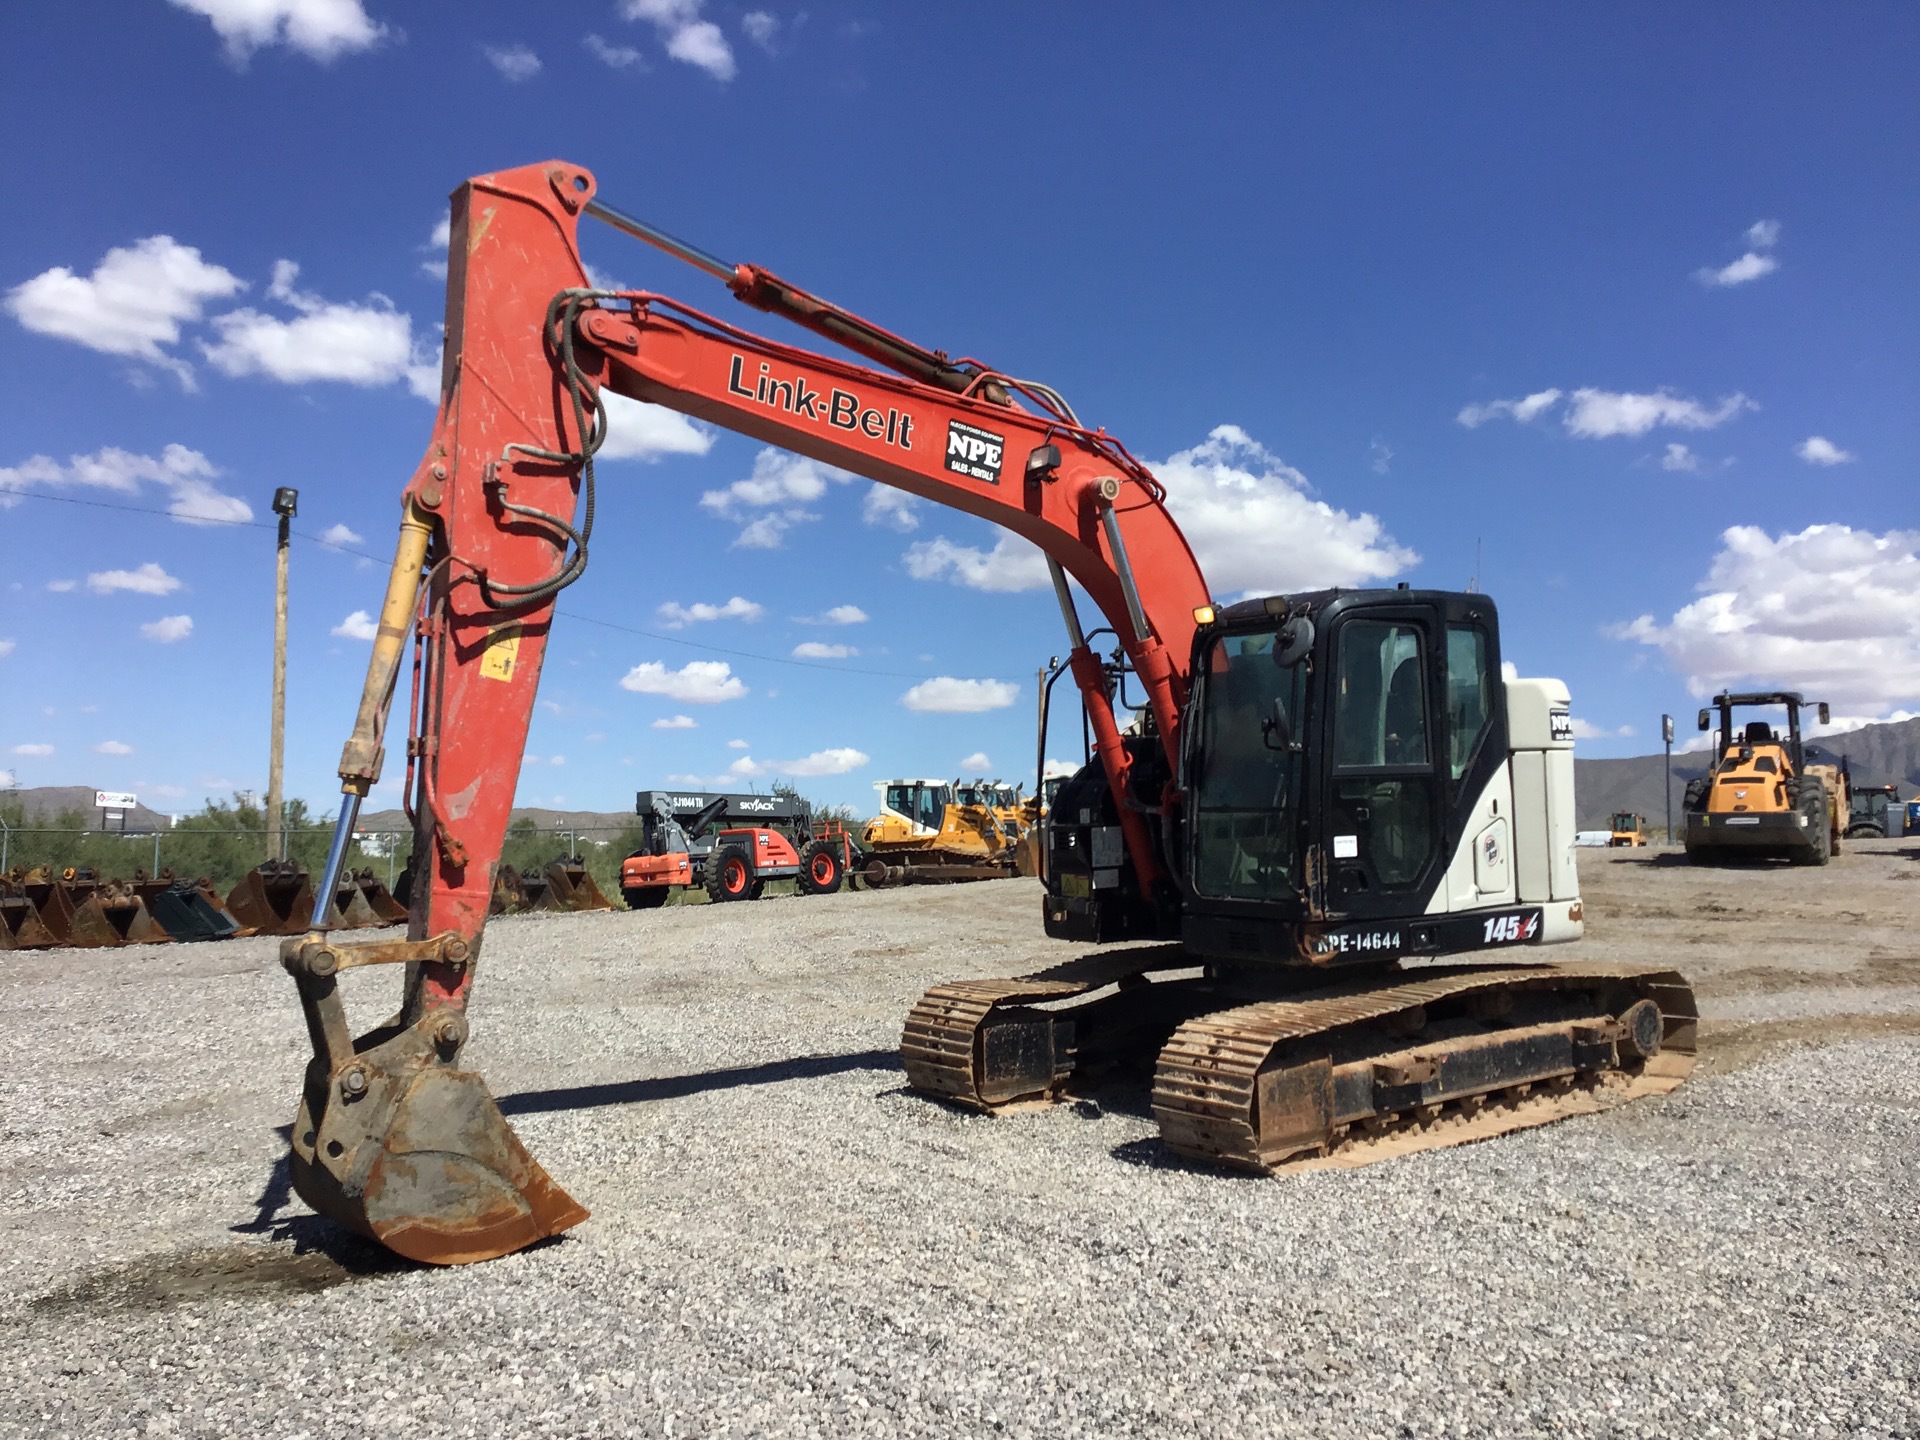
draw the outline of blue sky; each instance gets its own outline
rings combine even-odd
[[[0,641],[0,781],[132,789],[161,810],[265,783],[275,485],[299,487],[294,549],[287,789],[326,805],[367,655],[350,617],[376,608],[399,492],[426,442],[442,298],[432,238],[449,190],[470,174],[558,157],[592,168],[605,198],[730,259],[757,262],[921,342],[1050,383],[1159,470],[1217,594],[1392,581],[1487,589],[1501,605],[1508,659],[1571,684],[1586,755],[1657,749],[1658,717],[1725,683],[1800,685],[1853,721],[1920,711],[1920,536],[1916,522],[1920,15],[1909,6],[1767,7],[959,7],[586,0],[448,6],[378,0],[123,0],[81,22],[66,4],[9,5],[0,16],[8,223],[0,237]],[[589,574],[562,598],[520,802],[612,810],[672,776],[764,784],[776,773],[865,811],[877,778],[968,771],[1031,778],[1033,671],[1064,644],[1034,557],[958,514],[878,503],[870,487],[667,415],[619,416]],[[596,272],[767,328],[711,281],[598,226],[582,230]]]

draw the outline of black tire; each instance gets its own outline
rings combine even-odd
[[[623,889],[623,895],[630,909],[641,910],[660,908],[666,904],[670,896],[670,889],[666,886],[643,886]]]
[[[1795,856],[1795,863],[1813,866],[1825,866],[1831,856],[1828,795],[1823,781],[1809,778],[1800,781],[1794,796],[1796,810],[1806,817],[1806,844]]]
[[[730,844],[717,849],[709,858],[705,870],[705,888],[710,899],[716,903],[756,898],[757,888],[750,856],[742,846]]]
[[[798,890],[805,895],[823,895],[837,893],[846,877],[843,850],[839,843],[823,839],[816,839],[803,848],[800,858],[801,870],[798,880]]]

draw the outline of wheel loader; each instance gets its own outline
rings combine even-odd
[[[907,1084],[923,1096],[982,1111],[1061,1096],[1104,1075],[1143,1077],[1164,1146],[1187,1164],[1262,1172],[1329,1156],[1352,1163],[1483,1138],[1675,1088],[1692,1068],[1697,1018],[1690,985],[1667,965],[1544,960],[1541,947],[1578,939],[1585,919],[1573,846],[1573,718],[1563,683],[1505,675],[1498,610],[1485,593],[1310,589],[1217,601],[1152,469],[1043,382],[914,344],[755,265],[729,263],[601,200],[590,171],[558,161],[475,176],[451,197],[446,351],[435,428],[403,495],[398,539],[357,715],[338,767],[343,796],[320,893],[332,893],[362,801],[392,755],[403,760],[420,874],[406,939],[354,945],[320,925],[282,944],[312,1049],[290,1138],[291,1184],[315,1210],[413,1259],[449,1265],[503,1255],[580,1224],[589,1214],[529,1154],[462,1055],[487,913],[557,598],[588,566],[607,392],[674,409],[1003,526],[1042,551],[1065,636],[1089,757],[1053,797],[1039,919],[1047,935],[1092,947],[1040,973],[935,984],[910,1010],[900,1044]],[[585,218],[655,246],[723,282],[737,300],[831,341],[838,355],[770,339],[673,296],[594,285],[578,243]],[[355,1038],[340,989],[350,971],[384,965],[404,976],[398,1014]],[[387,725],[396,692],[408,695],[409,719]],[[417,647],[411,685],[400,685],[407,640]]]
[[[1777,858],[1803,865],[1822,865],[1838,853],[1849,810],[1848,782],[1843,766],[1812,762],[1801,735],[1801,713],[1808,703],[1799,692],[1724,692],[1698,711],[1699,730],[1715,729],[1714,760],[1707,775],[1690,781],[1684,795],[1686,853],[1695,863],[1716,863],[1738,858]],[[1785,709],[1786,727],[1782,736],[1766,718],[1753,718],[1736,725],[1735,710]],[[1829,722],[1830,706],[1818,701],[1817,712],[1822,725]]]

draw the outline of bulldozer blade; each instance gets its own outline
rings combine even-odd
[[[308,927],[314,900],[310,876],[294,862],[269,860],[249,871],[227,896],[226,906],[237,922],[251,933],[271,935],[298,935]]]
[[[546,894],[542,909],[568,911],[610,910],[614,907],[599,888],[584,864],[578,857],[563,857],[548,864],[545,870]]]
[[[315,1060],[291,1138],[291,1176],[294,1189],[312,1209],[410,1259],[427,1264],[454,1265],[496,1258],[568,1229],[589,1217],[587,1212],[551,1179],[515,1134],[477,1073],[453,1068],[451,1055],[431,1037],[445,1038],[447,1018],[431,1016],[409,1028],[376,1032],[358,1043],[378,1040],[330,1075]]]

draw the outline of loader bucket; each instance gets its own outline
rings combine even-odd
[[[212,891],[210,878],[203,877],[199,882],[173,881],[148,899],[149,914],[176,940],[184,942],[223,939],[233,937],[239,928],[236,920],[224,908]]]
[[[456,1069],[432,1036],[447,1020],[431,1015],[411,1028],[376,1032],[357,1042],[352,1062],[331,1076],[317,1058],[309,1068],[305,1093],[292,1133],[291,1176],[296,1193],[314,1210],[418,1263],[450,1265],[495,1259],[586,1220],[588,1212],[552,1181],[512,1130],[477,1073]]]
[[[0,877],[0,950],[53,948],[59,942],[42,920],[38,907],[29,896],[18,877]]]
[[[238,924],[251,934],[296,935],[308,928],[314,898],[310,878],[296,862],[268,860],[247,873],[228,895],[226,905]]]
[[[85,895],[74,907],[67,943],[79,948],[99,948],[131,944],[169,943],[172,937],[152,917],[145,903],[132,887],[116,880],[76,886],[73,893]]]
[[[560,911],[610,910],[614,908],[597,885],[579,856],[557,858],[547,866],[545,872],[547,891],[544,904],[538,908]]]
[[[354,879],[364,903],[376,918],[374,923],[381,925],[406,923],[409,918],[408,909],[371,870],[363,870],[355,873]]]

